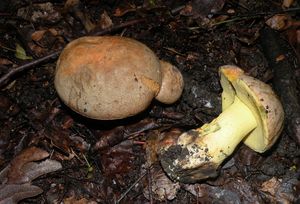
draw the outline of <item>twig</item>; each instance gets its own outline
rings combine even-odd
[[[296,8],[291,8],[284,10],[271,11],[263,12],[256,12],[241,14],[229,14],[225,12],[222,12],[210,13],[210,15],[228,15],[237,18],[251,17],[256,16],[264,16],[280,14],[291,13],[300,11],[300,7],[294,7]]]
[[[61,50],[55,52],[38,59],[35,60],[23,65],[21,65],[17,67],[12,69],[7,73],[3,75],[0,79],[0,87],[4,86],[5,85],[9,82],[12,77],[19,73],[23,71],[28,70],[35,66],[52,58],[57,58],[61,51]]]
[[[152,204],[153,204],[152,188],[153,183],[152,182],[152,178],[151,169],[149,168],[147,168],[147,173],[148,177],[147,175],[148,180],[148,184],[149,198],[149,203]]]
[[[144,176],[149,172],[147,172],[145,173],[138,178],[130,187],[126,190],[116,202],[116,204],[120,203],[120,202],[130,191],[143,177],[144,179]]]
[[[15,75],[26,70],[28,70],[32,68],[37,65],[47,61],[51,59],[55,59],[58,57],[62,50],[58,50],[41,58],[37,59],[25,64],[12,69],[7,73],[0,77],[0,87],[2,87],[8,83]],[[105,29],[106,30],[95,31],[88,34],[94,36],[103,35],[114,32],[120,29],[134,25],[145,21],[147,19],[145,18],[141,19],[137,19],[123,23],[122,23],[111,28]]]
[[[293,8],[281,11],[262,12],[254,13],[249,13],[241,15],[235,15],[231,16],[232,18],[222,21],[214,23],[213,26],[229,23],[239,21],[251,19],[261,18],[262,17],[271,15],[282,14],[287,13],[296,12],[300,11],[300,9],[298,6],[297,8]],[[227,13],[212,13],[210,14],[217,15],[230,15]]]
[[[96,36],[103,35],[114,32],[121,29],[137,24],[143,22],[145,22],[147,18],[143,18],[141,19],[137,19],[125,22],[126,23],[122,23],[113,27],[98,31],[93,31],[87,35],[89,35]]]

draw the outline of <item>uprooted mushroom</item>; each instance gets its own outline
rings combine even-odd
[[[145,110],[150,104],[153,98],[163,103],[170,104],[175,102],[181,95],[183,88],[183,77],[177,68],[167,62],[159,60],[150,48],[139,42],[130,38],[114,36],[104,36],[102,37],[83,37],[73,41],[67,45],[61,54],[57,63],[55,78],[55,87],[58,94],[64,103],[77,113],[93,119],[108,120],[120,119],[135,115]]]
[[[270,86],[252,77],[245,74],[242,69],[234,66],[222,66],[220,69],[222,92],[222,112],[218,117],[208,124],[204,124],[201,128],[191,130],[180,135],[177,139],[169,140],[162,146],[159,153],[161,163],[165,171],[172,179],[187,183],[191,183],[211,177],[215,177],[223,161],[231,155],[238,144],[242,141],[249,147],[257,152],[262,153],[269,149],[275,142],[279,136],[283,128],[284,112],[280,102]]]

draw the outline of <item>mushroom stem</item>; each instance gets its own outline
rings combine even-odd
[[[230,106],[209,124],[204,124],[201,128],[196,129],[197,134],[199,135],[194,144],[196,144],[201,147],[205,146],[206,155],[211,157],[210,162],[218,163],[219,164],[233,152],[235,148],[247,135],[250,132],[257,126],[256,120],[251,111],[241,100],[235,97],[234,103]],[[186,139],[184,134],[189,134],[185,133],[179,137],[179,144],[184,144]],[[189,149],[193,149],[191,145]],[[197,160],[192,162],[198,162]]]
[[[200,179],[211,177],[216,174],[216,171],[222,162],[234,151],[236,146],[254,129],[256,128],[257,124],[256,120],[251,111],[238,97],[235,97],[234,102],[209,124],[205,124],[201,127],[184,133],[179,136],[177,144],[178,144],[177,149],[169,148],[161,157],[161,162],[165,170],[173,179],[177,180],[179,179],[183,182],[194,182]],[[200,168],[194,169],[195,166]],[[191,174],[187,173],[192,170]]]

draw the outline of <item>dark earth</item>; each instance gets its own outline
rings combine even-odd
[[[6,198],[15,198],[9,203],[222,203],[300,203],[300,142],[299,97],[300,78],[299,59],[299,46],[297,40],[298,22],[300,7],[296,1],[288,7],[282,6],[282,1],[262,0],[255,1],[195,0],[189,2],[176,0],[169,1],[151,0],[140,1],[96,0],[49,1],[45,0],[1,0],[0,5],[0,169],[0,203],[8,203]],[[166,106],[154,100],[149,108],[139,115],[116,121],[96,121],[79,116],[62,103],[55,91],[53,81],[57,57],[65,45],[72,40],[85,35],[120,35],[133,38],[149,46],[159,58],[168,61],[177,66],[184,76],[185,85],[182,97],[174,104]],[[194,184],[173,183],[164,173],[157,158],[156,153],[163,136],[171,137],[175,134],[199,127],[215,118],[221,111],[221,102],[220,95],[222,91],[219,81],[218,68],[227,64],[236,64],[248,74],[272,85],[282,101],[286,114],[285,128],[276,144],[267,153],[259,154],[240,143],[235,152],[222,166],[217,177]],[[279,31],[270,28],[265,22],[277,13],[289,17],[284,21],[290,25]],[[39,164],[49,159],[59,162],[62,167],[55,170],[46,165],[44,170],[24,167],[33,163]],[[38,193],[17,193],[25,190],[24,182],[43,189]],[[277,61],[283,61],[279,68],[270,59],[270,53],[282,53],[285,57],[276,56]],[[27,172],[39,172],[25,182]],[[10,168],[9,173],[3,173],[6,168]],[[38,147],[29,149],[29,153],[23,153],[31,147]],[[289,85],[281,85],[283,80]],[[292,84],[290,90],[285,89]]]

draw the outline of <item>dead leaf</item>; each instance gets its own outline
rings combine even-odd
[[[265,192],[267,192],[274,196],[277,188],[278,188],[280,184],[279,180],[278,180],[274,177],[270,178],[272,179],[265,181],[264,184],[263,182],[261,186],[262,186],[261,190]]]
[[[57,170],[62,168],[61,164],[57,161],[48,159],[42,162],[38,163],[32,161],[38,161],[45,158],[49,156],[49,153],[43,150],[36,147],[29,147],[23,151],[11,161],[9,165],[4,168],[0,173],[0,203],[16,203],[22,199],[30,197],[35,196],[43,192],[41,188],[31,185],[31,181],[40,176]]]
[[[180,11],[180,13],[181,15],[186,16],[192,16],[193,14],[193,9],[192,5],[188,4]]]
[[[278,30],[284,30],[291,26],[292,25],[290,16],[283,14],[279,14],[275,15],[270,18],[266,21],[266,24],[273,29]]]
[[[39,30],[34,32],[33,32],[31,36],[31,38],[32,40],[38,42],[36,41],[40,41],[43,37],[46,31],[47,30]]]
[[[130,12],[132,12],[136,11],[137,8],[135,6],[127,4],[127,6],[125,7],[120,7],[116,8],[116,9],[113,15],[117,17],[120,17]]]
[[[216,13],[222,9],[225,3],[225,0],[192,0],[190,4],[187,5],[185,12],[190,11],[192,12],[193,17],[206,17],[210,14]]]
[[[45,158],[49,156],[49,153],[44,150],[40,149],[36,147],[31,147],[24,150],[10,162],[10,170],[8,174],[8,182],[6,183],[15,184],[28,182],[32,181],[24,174],[27,172],[23,172],[23,169],[24,165],[30,162],[34,161],[38,161]]]
[[[68,156],[68,155],[72,154],[71,147],[72,144],[73,146],[73,143],[69,136],[70,135],[70,131],[67,129],[62,129],[51,125],[50,127],[45,129],[45,130],[42,134],[50,140],[52,145],[61,151],[63,154]]]
[[[31,38],[33,42],[29,42],[28,45],[32,51],[33,51],[36,56],[43,56],[47,54],[51,48],[53,49],[61,47],[64,43],[64,41],[60,35],[59,36],[60,32],[53,28],[48,29],[38,30],[31,34]]]
[[[294,0],[283,0],[282,5],[283,8],[289,8],[294,2]]]
[[[151,119],[145,119],[135,123],[124,126],[118,126],[112,129],[107,131],[97,132],[100,136],[100,138],[97,142],[93,148],[95,150],[102,150],[108,147],[112,147],[117,144],[129,138],[137,135],[145,131],[157,128],[160,126],[155,120]]]
[[[0,204],[16,204],[20,201],[26,198],[31,197],[38,195],[44,191],[40,188],[36,186],[31,185],[27,183],[20,185],[16,184],[0,185]]]
[[[298,181],[295,175],[290,174],[292,175],[287,174],[281,179],[274,177],[262,183],[260,191],[263,192],[266,197],[270,200],[270,203],[295,203],[296,199],[297,193],[295,193],[295,187],[298,183]]]
[[[33,58],[31,56],[27,56],[26,53],[26,52],[22,46],[20,44],[16,43],[16,48],[15,57],[22,60],[28,60]]]
[[[45,174],[58,170],[62,168],[61,164],[57,161],[49,159],[46,160],[39,163],[34,162],[30,162],[24,165],[22,170],[28,179],[30,181],[31,181]]]
[[[113,23],[111,19],[106,11],[105,11],[101,14],[100,18],[99,25],[101,29],[107,29],[113,26]]]
[[[275,60],[277,61],[275,62],[277,62],[281,61],[285,59],[285,55],[282,54],[282,55],[277,56]]]
[[[217,203],[218,201],[222,201],[222,203],[263,203],[256,190],[252,188],[248,182],[241,178],[231,178],[225,181],[224,181],[222,185],[210,185],[205,183],[197,184],[187,184],[183,185],[183,188],[194,195],[201,198],[201,202],[206,203]]]
[[[146,159],[148,166],[149,166],[157,162],[158,158],[158,152],[162,146],[167,146],[174,143],[179,136],[179,135],[183,132],[178,129],[174,128],[166,132],[162,132],[162,133],[158,130],[150,131],[147,135],[147,141],[145,145],[146,153]]]
[[[59,11],[58,12],[52,2],[48,2],[44,3],[41,3],[31,4],[28,6],[19,8],[16,15],[24,19],[29,20],[32,22],[41,22],[41,21],[53,24],[61,20],[62,16]]]
[[[128,173],[134,169],[134,154],[132,148],[133,146],[132,141],[127,140],[111,148],[101,152],[101,162],[105,175],[109,177],[114,177],[118,174],[124,174]]]
[[[95,201],[91,201],[87,200],[89,199],[83,198],[78,199],[73,195],[69,197],[64,199],[63,203],[66,204],[96,204],[96,202]]]
[[[146,198],[149,199],[149,193],[151,193],[154,199],[160,201],[172,200],[176,198],[176,195],[180,188],[180,186],[178,182],[174,182],[170,180],[162,170],[160,167],[158,168],[151,168],[150,172],[152,179],[152,181],[149,187],[149,182],[144,186],[143,193]],[[148,191],[150,190],[151,192]]]
[[[300,53],[300,30],[298,29],[292,28],[294,29],[289,29],[286,31],[287,39],[288,37],[288,42],[295,48],[296,52],[296,53]]]
[[[95,28],[96,26],[92,21],[92,19],[88,12],[83,12],[85,11],[81,10],[81,2],[78,0],[67,0],[64,6],[64,10],[65,10],[74,14],[80,21],[84,27],[87,32],[89,32]]]
[[[13,65],[13,62],[9,60],[4,58],[0,58],[0,65]]]

